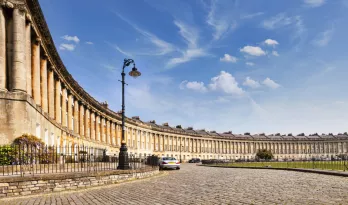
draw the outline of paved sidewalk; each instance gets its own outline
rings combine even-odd
[[[240,169],[220,168],[197,166],[193,164],[183,164],[181,170],[167,171],[167,174],[151,178],[122,184],[65,193],[57,193],[53,194],[0,200],[0,205],[11,204],[54,204],[58,205],[65,204],[73,204],[77,205],[84,204],[147,204],[152,205],[169,204],[178,204],[182,205],[191,204],[288,204],[297,204],[301,205],[306,204],[348,204],[348,178],[308,173],[284,171],[280,170],[250,169]]]

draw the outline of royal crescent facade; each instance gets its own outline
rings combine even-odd
[[[65,67],[58,53],[51,36],[38,0],[0,0],[0,144],[9,144],[17,137],[25,133],[30,133],[42,139],[47,145],[70,147],[72,152],[80,146],[88,147],[95,150],[106,149],[109,155],[118,154],[121,141],[121,114],[108,109],[107,103],[100,103],[87,93],[74,79]],[[283,135],[279,134],[269,135],[259,134],[254,136],[249,133],[237,134],[230,132],[219,133],[212,131],[196,130],[191,127],[171,126],[166,123],[159,125],[154,121],[144,122],[138,117],[126,118],[126,131],[125,136],[129,153],[144,156],[155,154],[161,156],[172,156],[185,161],[193,157],[204,159],[249,159],[254,158],[257,150],[264,148],[272,150],[276,158],[298,158],[329,157],[347,153],[348,147],[348,134],[315,134],[306,136],[302,134],[296,135],[289,134]],[[65,149],[60,151],[65,153]]]

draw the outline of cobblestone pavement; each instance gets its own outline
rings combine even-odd
[[[151,205],[170,204],[284,204],[348,204],[348,178],[315,174],[288,171],[245,169],[217,168],[195,166],[194,164],[183,164],[181,170],[168,171],[163,175],[141,180],[115,185],[84,190],[25,197],[0,200],[0,204],[54,204],[58,205],[63,204],[73,204],[77,205],[84,204],[147,204]]]

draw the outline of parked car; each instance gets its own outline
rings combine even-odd
[[[193,158],[189,160],[189,163],[199,163],[202,161],[198,158]]]
[[[180,168],[180,162],[173,157],[161,157],[159,160],[159,168],[160,170],[165,169],[175,169],[179,170]]]

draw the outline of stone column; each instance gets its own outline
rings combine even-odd
[[[68,125],[68,130],[73,130],[72,114],[73,97],[70,93],[68,96],[68,109],[67,107],[68,113],[68,121],[67,119]]]
[[[61,123],[62,123],[62,119],[60,118],[62,118],[61,97],[61,83],[59,79],[56,80],[55,93],[55,118],[56,122]]]
[[[79,134],[80,134],[79,131],[79,104],[77,99],[74,99],[74,120],[73,125],[74,125],[73,127],[74,133]]]
[[[101,117],[101,121],[100,126],[101,126],[100,131],[101,140],[102,142],[106,142],[105,137],[106,133],[105,130],[106,132],[105,127],[106,129],[105,122],[105,118],[103,117]]]
[[[26,79],[27,87],[26,85],[28,95],[32,96],[32,68],[31,59],[32,61],[31,52],[32,47],[31,38],[31,20],[32,19],[28,18],[28,22],[26,25],[26,32],[25,36],[26,40],[26,73],[27,81]]]
[[[62,126],[67,127],[68,127],[67,120],[67,102],[66,104],[67,100],[67,89],[65,88],[63,88],[62,93],[62,106],[61,104],[62,108]]]
[[[86,138],[86,133],[84,128],[85,124],[84,122],[85,120],[85,116],[83,115],[86,115],[85,112],[84,106],[81,102],[79,109],[80,107],[79,112],[79,132],[80,136]]]
[[[121,131],[120,127],[122,127],[120,125],[116,123],[115,127],[116,131],[116,137],[115,135],[116,141],[116,146],[120,146],[120,145],[119,141],[122,141],[118,139],[122,138],[121,137]]]
[[[88,108],[86,108],[85,113],[85,119],[84,124],[85,122],[84,132],[85,138],[90,139],[91,139],[91,135],[90,130],[91,130],[90,123],[90,112]]]
[[[41,105],[41,95],[40,76],[40,46],[41,40],[38,38],[36,38],[32,45],[32,61],[31,59],[32,67],[32,86],[33,96],[34,100],[37,105]]]
[[[12,87],[12,91],[15,91],[26,92],[27,90],[26,78],[27,80],[26,71],[26,47],[25,28],[26,24],[25,20],[25,14],[24,10],[18,8],[14,8],[13,13],[13,53],[11,77],[12,83],[11,82]]]
[[[6,25],[4,13],[3,6],[0,5],[0,91],[3,90],[8,90],[6,89],[7,85],[7,81],[6,74],[7,76],[6,68],[7,64],[6,66]]]
[[[111,129],[110,127],[111,131],[110,138],[110,143],[111,145],[115,145],[116,143],[116,141],[115,136],[117,135],[115,135],[117,131],[115,127],[115,123],[113,122],[111,122]]]
[[[100,141],[100,136],[101,138],[100,131],[100,125],[102,125],[98,122],[100,122],[100,118],[99,115],[96,115],[96,122],[95,120],[96,128],[95,132],[96,134],[96,140],[99,141]]]
[[[91,112],[90,125],[90,131],[91,129],[90,133],[90,137],[92,140],[96,140],[95,128],[96,128],[95,113],[93,112]]]
[[[111,144],[110,135],[110,121],[108,120],[106,120],[106,142],[107,144]]]
[[[48,113],[48,106],[47,89],[47,57],[45,56],[43,56],[40,61],[41,62],[40,64],[41,82],[41,104],[42,108],[45,113]]]
[[[48,73],[48,107],[49,115],[53,120],[55,116],[55,112],[54,105],[55,107],[54,94],[54,73],[53,68],[51,68]]]

